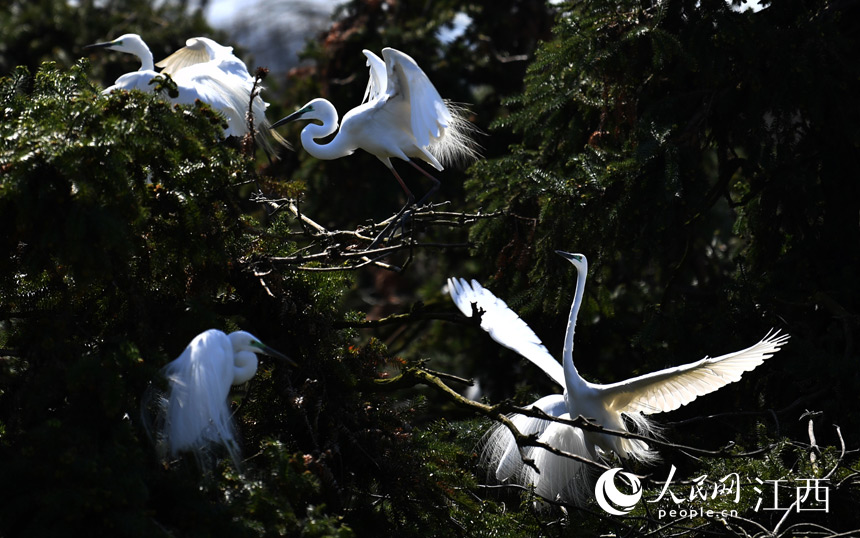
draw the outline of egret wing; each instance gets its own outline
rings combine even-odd
[[[770,331],[760,342],[746,349],[714,358],[705,358],[696,362],[655,372],[617,383],[602,386],[603,400],[609,409],[627,413],[641,412],[647,414],[671,411],[689,403],[698,397],[712,392],[728,384],[739,380],[744,372],[751,371],[779,350],[789,338],[788,334],[780,335],[779,331]]]
[[[366,65],[370,67],[368,84],[362,102],[377,100],[386,89],[388,82],[387,73],[387,69],[384,61],[378,56],[370,50],[364,49],[363,52],[367,59]]]
[[[164,73],[174,74],[182,69],[196,64],[208,62],[213,59],[204,42],[193,37],[186,42],[186,46],[179,49],[154,65],[161,68]]]
[[[182,104],[193,105],[196,99],[208,104],[225,117],[228,127],[225,132],[225,136],[241,136],[248,132],[248,127],[246,123],[246,114],[250,100],[250,92],[240,80],[210,66],[199,64],[180,71],[174,76],[179,92],[179,97],[173,101]],[[255,105],[255,120],[265,119],[264,108]]]
[[[419,147],[427,147],[444,135],[446,129],[451,125],[453,118],[445,102],[427,76],[411,57],[395,49],[385,48],[382,52],[387,70],[388,85],[386,91],[390,95],[395,95],[398,91],[402,92],[404,100],[409,104],[411,112],[410,117],[411,131]]]
[[[470,285],[465,279],[448,278],[449,295],[463,314],[469,317],[473,315],[472,302],[483,312],[481,316],[481,327],[498,343],[518,353],[538,366],[551,378],[561,386],[565,386],[563,367],[548,351],[534,332],[507,304],[473,280]]]
[[[210,442],[220,443],[226,446],[234,459],[238,461],[235,433],[227,400],[232,378],[233,353],[228,339],[218,331],[210,330],[198,335],[178,358],[164,367],[163,373],[170,386],[164,405],[164,439],[172,456],[183,450],[191,450],[199,455],[203,453]]]
[[[250,74],[245,63],[233,54],[233,48],[224,46],[208,38],[203,37],[189,38],[185,46],[155,65],[163,68],[163,72],[173,75],[186,68],[201,64],[207,64],[227,74],[238,77],[247,87],[249,92],[254,84],[254,79]]]

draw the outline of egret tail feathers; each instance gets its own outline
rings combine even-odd
[[[479,158],[481,146],[473,139],[477,135],[484,133],[466,118],[470,112],[465,106],[445,100],[444,128],[437,137],[432,137],[430,141],[429,150],[443,166],[460,165]]]
[[[550,500],[570,503],[576,505],[584,505],[592,495],[595,471],[594,467],[582,461],[553,453],[541,447],[531,447],[528,451],[528,456],[532,459],[537,470],[529,466],[523,466],[520,480],[523,485],[532,485],[537,495]],[[594,461],[598,461],[594,448],[589,446],[581,429],[553,421],[539,438],[539,442],[568,453]],[[564,414],[561,418],[570,418]]]
[[[144,405],[155,409],[156,416],[151,428],[155,432],[154,440],[158,454],[164,463],[173,459],[183,452],[191,452],[202,469],[211,469],[217,460],[219,446],[225,448],[237,469],[241,468],[241,452],[236,439],[237,435],[229,405],[221,396],[217,388],[217,380],[193,367],[189,361],[175,361],[164,368],[163,375],[168,380],[169,386],[167,393],[153,388]]]

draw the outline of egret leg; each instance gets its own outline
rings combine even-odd
[[[390,169],[404,191],[407,195],[407,203],[404,209],[412,205],[415,199],[414,196],[403,180],[392,166]],[[410,163],[413,161],[409,161]]]
[[[412,160],[407,161],[420,172],[434,183],[431,189],[414,205],[420,207],[428,198],[437,192],[440,187],[441,183],[438,179],[426,171]]]
[[[429,191],[416,203],[413,195],[395,169],[392,166],[390,169],[408,197],[407,203],[398,213],[386,227],[374,240],[368,248],[372,248],[385,238],[388,238],[398,226],[405,235],[405,224],[411,216],[415,208],[420,206],[440,188],[441,182],[410,159],[407,162],[432,181],[433,185]]]
[[[407,202],[398,212],[383,230],[371,243],[368,248],[373,248],[384,239],[388,238],[399,224],[402,228],[405,224],[404,215],[408,209],[414,205],[415,198],[411,191],[393,167],[389,168],[407,195]]]

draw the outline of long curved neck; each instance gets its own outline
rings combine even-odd
[[[154,71],[155,68],[153,55],[147,45],[141,40],[136,40],[127,44],[128,52],[140,58],[141,64],[139,71]]]
[[[141,67],[138,71],[154,71],[155,68],[154,63],[153,55],[147,50],[148,56],[140,56],[141,62]]]
[[[332,141],[326,144],[318,144],[315,139],[328,137],[338,129],[338,112],[330,102],[320,99],[314,106],[320,120],[323,124],[310,123],[301,131],[301,139],[304,149],[315,158],[325,160],[332,160],[352,154],[357,148],[339,132]]]
[[[240,385],[250,380],[255,375],[258,365],[258,360],[254,352],[247,351],[241,351],[234,354],[233,385]]]
[[[565,380],[568,387],[568,391],[572,391],[577,387],[585,383],[574,366],[572,357],[574,341],[575,326],[578,314],[582,301],[587,273],[587,269],[584,265],[581,270],[577,269],[577,280],[574,300],[571,309],[563,349],[563,366],[565,374]]]

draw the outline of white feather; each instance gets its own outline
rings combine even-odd
[[[672,411],[691,402],[699,396],[711,393],[728,384],[740,380],[742,374],[755,368],[779,350],[790,337],[786,334],[780,335],[779,331],[768,332],[761,341],[749,348],[714,358],[705,358],[699,361],[658,371],[620,382],[601,386],[603,393],[602,398],[608,408],[630,414],[640,412],[647,414]]]
[[[502,300],[473,280],[469,283],[464,279],[448,278],[448,290],[452,299],[461,312],[468,317],[473,316],[472,303],[482,310],[481,319],[481,327],[498,343],[518,353],[543,370],[550,378],[561,386],[565,386],[564,370],[561,364],[551,355],[531,328]]]
[[[520,451],[510,430],[504,424],[496,424],[486,435],[483,442],[483,462],[492,472],[495,479],[504,482],[521,473],[524,463],[520,455]],[[548,420],[517,414],[512,414],[508,417],[522,435],[542,434],[552,422]],[[529,408],[536,408],[551,416],[557,417],[567,412],[563,394],[553,394],[542,398],[532,404]]]
[[[502,301],[474,281],[470,284],[462,279],[448,279],[449,293],[460,311],[471,318],[473,303],[482,311],[481,326],[497,342],[517,352],[538,366],[551,378],[565,387],[564,395],[549,395],[532,404],[555,417],[584,417],[607,429],[653,437],[659,434],[659,428],[646,414],[671,411],[740,378],[744,372],[752,370],[779,350],[790,336],[771,331],[757,344],[741,351],[663,370],[616,383],[604,385],[588,382],[579,375],[572,358],[574,330],[583,295],[587,271],[587,261],[583,255],[558,252],[577,267],[576,291],[569,317],[561,365],[552,358],[532,330]],[[524,465],[513,437],[504,426],[496,425],[487,435],[484,446],[484,459],[499,481],[511,480],[523,485],[534,485],[536,493],[546,498],[584,504],[591,493],[591,472],[588,464],[553,454],[541,447],[527,448],[526,455],[533,459],[538,471]],[[537,433],[541,443],[592,460],[618,457],[647,464],[657,460],[658,456],[645,441],[577,428],[555,422],[516,415],[510,418],[523,434]]]
[[[523,466],[520,481],[523,485],[532,485],[539,496],[552,500],[579,503],[592,493],[593,466],[579,460],[555,454],[541,447],[531,447],[527,455],[534,460],[535,469],[528,466]],[[598,458],[593,445],[586,441],[583,430],[553,421],[538,439],[539,442],[571,454],[585,457],[596,462]],[[570,420],[570,415],[566,413],[558,417]]]
[[[162,372],[170,386],[162,401],[162,412],[159,422],[162,428],[159,443],[160,449],[164,456],[176,457],[180,452],[192,452],[202,460],[211,453],[212,445],[223,445],[237,466],[240,460],[239,449],[228,400],[229,391],[234,377],[233,364],[233,349],[229,338],[222,331],[208,330],[195,337],[179,357],[165,366]]]

